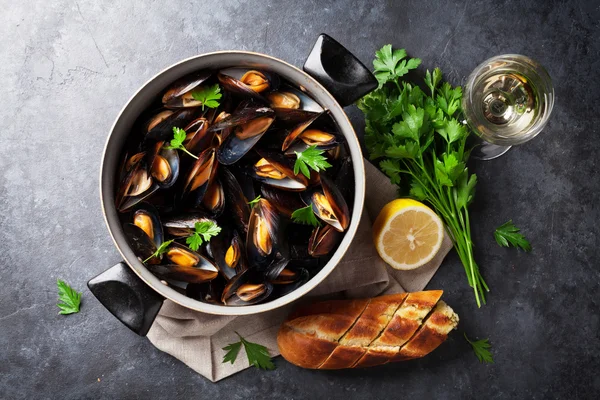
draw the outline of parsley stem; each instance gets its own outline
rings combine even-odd
[[[189,155],[195,159],[198,160],[198,157],[193,154],[190,152],[183,146],[183,145],[179,148]]]

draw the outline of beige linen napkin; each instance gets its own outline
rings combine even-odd
[[[180,360],[200,374],[214,382],[249,367],[245,354],[240,354],[234,364],[221,362],[225,353],[222,348],[229,344],[239,340],[234,332],[237,332],[249,341],[261,344],[267,347],[271,355],[279,355],[276,340],[278,328],[292,308],[293,304],[262,314],[246,316],[216,316],[193,311],[166,300],[147,336],[156,347]],[[349,249],[339,264],[325,280],[309,293],[307,297],[334,295],[342,297],[370,297],[385,293],[423,290],[437,270],[443,259],[452,247],[450,239],[445,237],[440,251],[433,260],[426,265],[414,271],[398,271],[391,268],[379,257],[373,245],[371,227],[381,208],[388,202],[398,197],[397,187],[391,184],[388,178],[365,160],[366,176],[366,197],[365,206],[357,233]]]

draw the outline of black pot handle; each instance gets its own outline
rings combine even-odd
[[[164,298],[139,278],[126,263],[121,262],[88,281],[88,287],[97,299],[119,320],[125,325],[140,336],[146,335],[161,308]]]
[[[343,46],[335,40],[326,34],[320,34],[305,62],[303,69],[325,87],[336,99],[342,107],[346,107],[378,87],[378,81],[365,65]]]

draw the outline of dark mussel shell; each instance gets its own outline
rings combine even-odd
[[[200,111],[194,108],[189,109],[183,109],[172,112],[171,110],[162,111],[150,118],[147,124],[145,140],[156,141],[167,141],[173,139],[173,128],[183,128],[189,124]]]
[[[257,108],[254,106],[245,108],[216,124],[214,127],[222,126],[222,129],[232,128],[233,130],[224,141],[219,148],[218,158],[220,163],[226,165],[230,165],[238,161],[261,139],[273,122],[275,118],[273,112],[270,108],[264,107]],[[239,121],[245,121],[240,124]]]
[[[212,75],[212,71],[204,70],[202,71],[193,73],[185,76],[177,80],[172,84],[169,87],[162,97],[162,102],[167,106],[174,103],[174,99],[179,97],[189,92],[194,89],[208,79]]]
[[[223,212],[225,205],[225,195],[223,187],[219,179],[215,178],[209,185],[205,194],[203,198],[202,203],[203,207],[213,215],[218,217]]]
[[[307,178],[301,174],[294,174],[293,166],[290,160],[282,154],[274,152],[269,152],[258,150],[257,151],[261,159],[252,166],[251,175],[253,178],[268,185],[276,187],[280,189],[292,191],[302,191],[306,189],[309,183]]]
[[[322,172],[320,176],[322,191],[317,189],[309,192],[303,193],[303,198],[306,203],[311,205],[316,216],[342,233],[349,226],[350,214],[346,201],[339,190],[329,178]]]
[[[228,92],[239,95],[246,98],[250,98],[263,103],[265,102],[264,98],[257,92],[253,90],[247,85],[243,83],[239,80],[231,76],[220,73],[217,76],[220,83],[224,88]]]
[[[335,134],[318,129],[306,129],[300,134],[295,142],[286,149],[285,154],[287,156],[292,156],[297,152],[302,152],[311,146],[315,146],[319,150],[331,150],[336,148],[340,145],[341,137]]]
[[[179,175],[180,165],[180,159],[177,150],[164,148],[161,141],[156,143],[160,148],[153,158],[150,169],[151,174],[158,186],[162,189],[171,188],[175,183]]]
[[[261,193],[262,197],[268,200],[277,210],[281,214],[290,219],[292,214],[295,210],[305,207],[298,193],[279,189],[266,185],[261,185]]]
[[[273,290],[273,285],[265,280],[261,274],[254,270],[249,269],[237,275],[227,283],[223,291],[221,299],[223,304],[233,306],[240,306],[256,304],[264,300],[270,296]]]
[[[149,264],[155,264],[160,263],[162,257],[152,257],[156,251],[157,247],[153,240],[139,227],[130,223],[123,224],[123,230],[128,244],[139,259]]]
[[[326,225],[319,227],[315,227],[310,237],[308,245],[308,253],[313,257],[319,257],[329,255],[333,249],[337,246],[343,237],[342,233],[333,228],[331,225]]]
[[[226,283],[222,277],[218,276],[216,278],[208,282],[200,283],[191,283],[187,285],[185,294],[189,297],[207,303],[221,305],[221,296]]]
[[[208,247],[209,253],[214,260],[221,273],[226,280],[232,279],[233,277],[247,269],[246,254],[245,246],[243,240],[236,230],[224,230],[218,235],[210,240]]]
[[[175,264],[148,265],[147,268],[153,273],[162,279],[166,279],[192,283],[200,283],[207,282],[218,276],[218,271],[215,266],[208,263],[202,263],[192,267]]]
[[[158,189],[158,185],[154,181],[149,171],[145,160],[144,153],[137,153],[127,161],[125,169],[127,171],[124,177],[119,184],[115,201],[117,209],[121,212],[126,211],[141,201],[147,198],[151,195]]]
[[[271,262],[279,250],[279,244],[282,228],[280,218],[273,205],[267,199],[260,199],[253,207],[250,215],[246,240],[246,249],[248,262],[250,267],[267,267]]]
[[[304,92],[290,86],[282,86],[279,91],[268,93],[266,96],[269,101],[270,105],[275,111],[277,119],[288,124],[297,124],[308,120],[325,111],[318,103]]]
[[[250,209],[247,198],[244,194],[241,186],[233,173],[228,168],[221,168],[219,174],[224,190],[226,207],[234,224],[244,237],[246,236],[248,229],[248,223],[250,215]]]
[[[158,211],[156,209],[152,204],[145,202],[141,202],[136,205],[132,212],[132,221],[134,225],[143,230],[146,234],[154,243],[156,248],[160,247],[164,240],[163,226],[162,226]]]
[[[177,237],[186,237],[191,235],[194,231],[196,223],[207,222],[211,222],[217,225],[217,221],[213,219],[206,214],[202,213],[187,213],[184,215],[179,215],[167,217],[162,220],[164,229],[169,235]]]
[[[280,84],[280,79],[278,75],[270,72],[244,68],[229,68],[220,71],[218,78],[221,83],[228,91],[247,97],[251,97],[265,101],[263,97],[257,97],[256,94],[269,92],[277,89]]]
[[[198,154],[207,149],[213,142],[215,133],[213,131],[209,131],[209,123],[205,116],[194,120],[187,125],[184,129],[186,132],[186,140],[184,141],[184,145],[188,151],[194,154]]]
[[[198,159],[195,161],[187,175],[183,187],[182,197],[192,208],[200,207],[203,199],[211,183],[216,175],[218,163],[216,159],[216,148],[210,147],[198,155]]]
[[[314,115],[308,119],[301,122],[292,128],[286,137],[282,145],[282,151],[286,151],[290,146],[298,140],[300,135],[318,118],[323,114],[321,113]]]
[[[274,288],[273,290],[272,297],[275,298],[281,297],[295,290],[307,282],[310,278],[310,274],[306,269],[290,266],[280,271],[279,275],[270,281]]]

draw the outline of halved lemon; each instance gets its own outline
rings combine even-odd
[[[382,259],[395,269],[404,270],[411,270],[422,266],[431,260],[440,249],[444,235],[444,227],[440,218],[427,206],[417,201],[410,199],[396,199],[383,207],[373,226],[373,235],[375,247]]]

